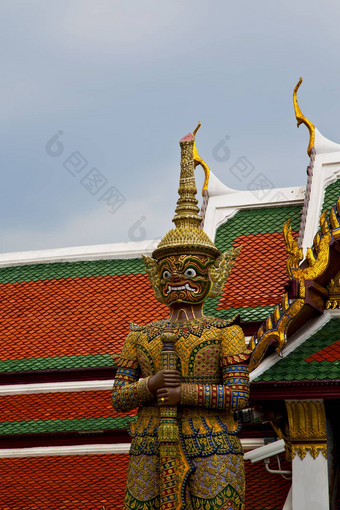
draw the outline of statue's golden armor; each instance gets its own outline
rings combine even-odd
[[[178,338],[175,344],[181,380],[181,403],[178,408],[178,418],[181,441],[181,454],[185,456],[192,470],[187,483],[185,497],[188,509],[207,509],[206,503],[210,501],[210,508],[239,508],[244,498],[244,477],[242,448],[238,437],[239,427],[232,414],[247,404],[249,386],[247,364],[248,357],[243,332],[238,325],[229,326],[225,320],[204,317],[179,324],[174,331]],[[120,356],[114,356],[118,367],[113,394],[114,409],[126,411],[139,406],[137,422],[131,427],[132,438],[131,455],[127,485],[126,508],[159,508],[159,446],[157,435],[160,419],[160,409],[156,404],[155,398],[147,389],[147,379],[161,369],[161,335],[168,321],[160,321],[143,327],[132,325]],[[220,506],[228,501],[229,506]]]

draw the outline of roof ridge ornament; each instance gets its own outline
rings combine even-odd
[[[301,76],[298,82],[294,89],[293,94],[293,98],[295,114],[297,121],[297,127],[299,127],[302,123],[306,125],[309,131],[310,138],[309,139],[309,144],[307,150],[308,155],[311,156],[312,150],[314,146],[315,140],[315,125],[304,116],[301,111],[297,99],[297,92],[303,80]]]

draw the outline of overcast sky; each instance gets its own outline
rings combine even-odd
[[[0,251],[5,252],[107,243],[160,237],[169,229],[177,198],[180,155],[178,141],[201,121],[202,126],[196,138],[198,151],[219,179],[232,188],[247,189],[250,180],[237,178],[232,166],[244,156],[254,170],[253,175],[261,174],[274,187],[305,185],[306,179],[308,132],[305,126],[296,129],[291,93],[300,76],[304,79],[298,94],[301,110],[326,137],[340,143],[340,30],[340,5],[338,1],[245,0],[236,2],[194,0],[144,1],[84,0],[34,1],[0,0],[1,95],[1,150]]]

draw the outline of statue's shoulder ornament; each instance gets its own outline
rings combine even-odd
[[[205,329],[215,328],[222,329],[236,324],[238,317],[229,319],[218,318],[207,316],[183,322],[170,322],[167,320],[160,320],[144,325],[140,325],[133,323],[130,324],[130,328],[131,332],[139,333],[145,335],[149,343],[158,336],[163,334],[167,327],[171,327],[173,333],[179,337],[187,338],[191,334],[200,337]]]

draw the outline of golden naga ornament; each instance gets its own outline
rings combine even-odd
[[[329,264],[330,258],[330,241],[340,239],[340,197],[336,204],[330,211],[324,211],[320,217],[320,228],[314,237],[313,246],[307,249],[305,259],[302,250],[292,233],[289,220],[283,225],[283,233],[288,257],[286,263],[288,277],[297,284],[297,295],[295,299],[290,299],[287,291],[280,302],[250,341],[249,347],[252,351],[249,366],[250,371],[254,370],[261,362],[270,344],[275,344],[278,355],[282,355],[282,351],[287,341],[288,328],[305,303],[306,295],[306,283],[319,277],[324,273]],[[339,274],[330,283],[328,287],[328,298],[324,305],[326,309],[339,307],[340,299],[340,287]]]

